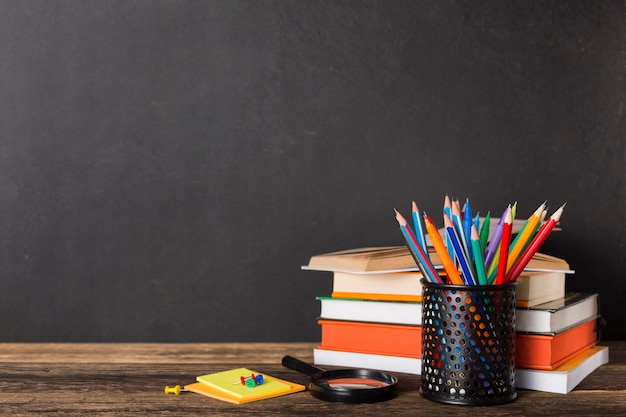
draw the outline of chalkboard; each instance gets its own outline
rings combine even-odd
[[[445,194],[470,199],[475,211],[496,213],[517,200],[519,217],[527,217],[545,199],[552,210],[567,201],[560,232],[552,234],[541,251],[567,259],[577,274],[567,279],[568,290],[598,292],[607,323],[603,338],[626,338],[624,267],[624,200],[625,13],[623,1],[478,2],[404,1],[87,1],[0,1],[0,341],[144,341],[148,342],[317,341],[319,305],[314,297],[331,292],[332,274],[299,269],[314,254],[359,247],[403,244],[392,209],[408,211],[412,200],[438,219]]]

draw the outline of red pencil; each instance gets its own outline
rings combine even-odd
[[[495,281],[496,285],[501,285],[505,283],[505,277],[508,258],[509,248],[511,238],[512,226],[512,218],[511,207],[509,206],[506,212],[505,218],[502,231],[500,246],[500,250],[497,273]]]
[[[515,282],[523,270],[546,239],[554,227],[558,222],[563,212],[565,205],[564,204],[547,220],[537,233],[517,262],[509,272],[505,278],[505,282]]]

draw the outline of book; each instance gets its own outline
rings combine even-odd
[[[337,271],[333,273],[333,285],[332,296],[335,298],[352,298],[376,300],[405,301],[412,301],[417,302],[421,301],[422,293],[422,287],[421,282],[422,274],[419,272],[397,272],[364,274],[360,274]]]
[[[419,326],[351,321],[329,320],[319,319],[322,335],[319,347],[329,350],[380,355],[399,356],[421,358],[421,335],[423,329]],[[517,368],[524,368],[552,370],[582,351],[591,347],[598,342],[597,317],[558,333],[547,334],[527,333],[516,333],[516,346],[515,363]]]
[[[422,304],[418,302],[390,301],[384,301],[368,300],[348,298],[340,298],[320,296],[316,298],[320,301],[321,307],[320,318],[329,320],[352,321],[358,321],[378,323],[400,324],[411,325],[421,325],[422,313]]]
[[[412,326],[392,324],[372,323],[350,321],[318,320],[321,327],[321,342],[320,347],[328,349],[384,355],[404,356],[416,358],[421,358],[421,342],[422,328],[418,326]]]
[[[586,293],[570,293],[565,296],[553,301],[532,307],[525,308],[518,305],[516,309],[516,331],[528,333],[556,333],[586,321],[597,316],[599,312],[598,299],[598,294]],[[421,325],[421,314],[422,306],[420,302],[412,301],[382,301],[378,299],[335,297],[333,293],[333,297],[321,296],[317,297],[321,305],[320,319],[336,320],[415,325]]]
[[[248,377],[254,374],[260,374],[245,368],[238,368],[234,369],[200,376],[196,377],[197,383],[186,385],[184,389],[231,403],[240,404],[270,398],[304,390],[304,386],[286,381],[264,374],[263,375],[263,383],[250,388],[242,384],[240,380],[241,376]]]
[[[352,249],[312,256],[308,265],[303,267],[303,269],[325,270],[329,271],[340,270],[344,270],[349,272],[386,271],[395,271],[404,269],[413,270],[418,270],[417,266],[411,254],[406,246],[388,246],[384,247],[369,247]],[[441,263],[427,233],[425,239],[428,246],[429,256],[433,263],[441,267]],[[512,233],[516,233],[520,231],[524,223],[522,220],[515,220],[513,223]],[[490,234],[494,232],[495,227],[499,220],[496,216],[490,219]],[[444,240],[446,235],[445,227],[438,230]]]
[[[515,374],[516,388],[523,389],[528,389],[548,392],[566,394],[571,391],[591,373],[601,366],[608,363],[609,359],[609,348],[605,346],[595,346],[585,350],[553,370],[516,369]]]
[[[552,333],[556,333],[589,319],[597,316],[599,312],[598,299],[598,294],[572,292],[556,300],[526,308],[517,307],[516,312],[516,331],[521,332]]]
[[[605,346],[594,346],[582,352],[553,370],[515,369],[515,375],[516,389],[526,389],[565,394],[571,391],[595,370],[609,361],[609,348]],[[318,347],[314,349],[314,364],[322,366],[329,366],[363,368],[417,375],[421,375],[421,359],[396,356],[378,355],[341,351],[335,351]]]
[[[516,348],[515,359],[516,367],[538,369],[551,370],[559,366],[574,356],[596,344],[598,340],[598,321],[596,317],[592,319],[558,333],[516,333]]]
[[[319,365],[372,369],[391,372],[399,372],[417,375],[421,375],[421,366],[422,362],[420,358],[362,353],[356,352],[334,350],[321,347],[316,347],[313,352],[314,360],[314,364]]]
[[[565,295],[565,288],[566,274],[561,271],[553,271],[527,272],[517,278],[516,299],[516,307],[531,307],[564,297]]]
[[[413,271],[367,273],[367,274],[337,271],[333,273],[333,281],[332,298],[348,298],[374,300],[401,301],[421,302],[422,296],[421,273]],[[564,297],[565,293],[565,284],[566,274],[559,271],[548,271],[546,272],[529,272],[519,277],[516,289],[516,306],[525,307],[533,306]]]
[[[321,271],[363,273],[398,272],[407,271],[419,271],[414,259],[406,246],[389,246],[387,247],[369,247],[352,249],[312,256],[307,264],[301,269]],[[573,273],[566,261],[560,258],[536,252],[524,270],[526,272],[560,271],[566,273]],[[429,247],[429,256],[434,266],[439,269],[444,269],[434,248]]]
[[[390,272],[411,271],[417,271],[418,269],[414,259],[406,246],[391,246],[389,247],[374,247],[358,248],[323,254],[312,256],[307,265],[301,268],[305,269],[318,270],[323,271],[364,272]],[[429,250],[429,256],[436,256],[436,252]]]

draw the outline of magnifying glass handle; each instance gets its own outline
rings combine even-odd
[[[293,357],[288,355],[283,357],[282,362],[283,366],[307,375],[313,375],[324,371],[324,370],[316,367]]]

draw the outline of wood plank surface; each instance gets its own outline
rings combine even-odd
[[[164,386],[191,383],[199,375],[243,366],[281,378],[306,385],[307,377],[285,368],[279,363],[286,353],[310,362],[314,343],[161,344],[0,344],[0,415],[23,416],[44,415],[67,416],[91,415],[130,416],[288,416],[353,415],[357,416],[406,415],[427,415],[466,416],[469,412],[484,416],[584,416],[626,416],[626,342],[604,342],[610,349],[610,361],[588,377],[573,391],[565,395],[518,389],[518,399],[509,404],[489,407],[471,407],[439,404],[422,398],[419,393],[420,376],[399,374],[399,396],[385,403],[351,405],[322,402],[303,392],[243,405],[230,404],[192,393],[184,393],[179,396],[163,394]]]

